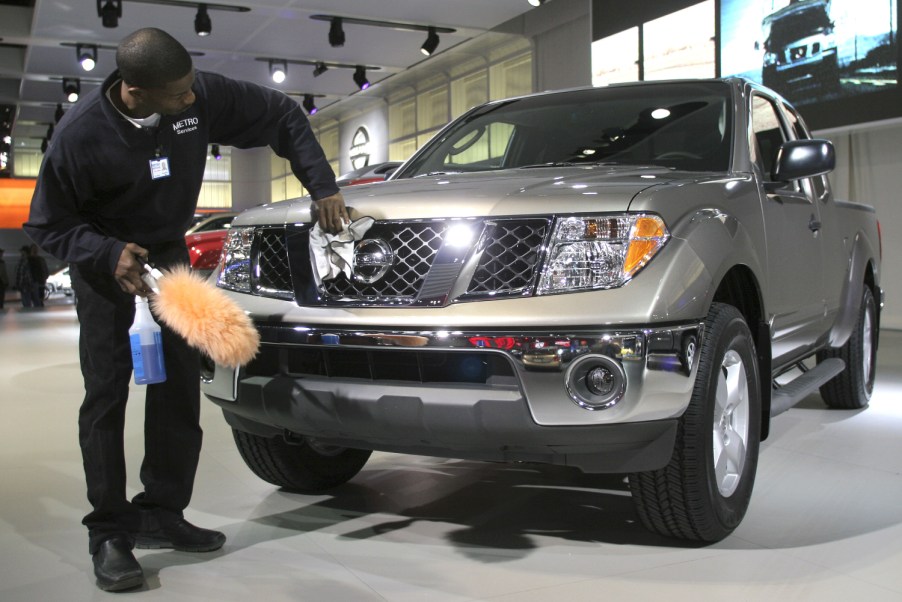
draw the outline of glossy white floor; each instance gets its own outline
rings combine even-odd
[[[869,409],[859,412],[829,411],[815,395],[776,420],[771,437],[763,446],[755,491],[747,518],[731,537],[711,547],[684,546],[650,535],[636,521],[627,492],[619,478],[588,476],[563,468],[497,465],[376,453],[358,477],[329,496],[287,494],[257,479],[246,469],[233,446],[230,432],[213,404],[203,402],[205,444],[189,519],[199,525],[224,531],[229,538],[223,550],[203,555],[166,551],[137,551],[147,577],[147,587],[123,595],[143,600],[402,601],[451,601],[746,600],[902,600],[902,332],[883,332],[877,388]],[[87,511],[75,423],[82,392],[78,366],[76,321],[72,305],[59,301],[44,310],[25,311],[16,305],[0,313],[0,601],[9,602],[96,600],[112,596],[95,588],[81,516]],[[142,392],[136,386],[126,435],[130,466],[135,484],[141,453]]]

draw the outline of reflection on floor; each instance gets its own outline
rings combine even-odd
[[[775,420],[770,439],[763,444],[757,481],[749,514],[733,536],[714,546],[686,546],[651,535],[638,524],[621,477],[585,475],[571,469],[528,465],[511,466],[376,453],[358,477],[329,495],[311,496],[285,493],[257,479],[243,466],[219,411],[207,401],[203,406],[205,443],[189,520],[227,533],[225,548],[205,555],[156,550],[136,552],[148,578],[146,588],[133,594],[144,600],[291,600],[464,602],[475,600],[512,601],[685,600],[902,600],[902,332],[883,332],[877,388],[870,407],[862,411],[828,411],[816,395]],[[61,299],[42,310],[7,309],[0,314],[0,473],[4,477],[0,494],[0,601],[14,602],[95,600],[109,597],[94,586],[86,534],[79,521],[87,509],[75,424],[82,388],[78,365],[76,321],[72,305]],[[140,459],[143,394],[135,387],[126,437],[132,486],[136,487]]]

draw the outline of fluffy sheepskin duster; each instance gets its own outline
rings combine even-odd
[[[246,364],[256,355],[259,347],[259,334],[249,317],[225,294],[186,266],[179,266],[169,271],[164,271],[164,277],[159,280],[159,293],[150,297],[151,307],[159,318],[174,331],[179,334],[192,346],[205,353],[219,365],[235,368]]]

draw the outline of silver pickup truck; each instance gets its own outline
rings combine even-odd
[[[249,365],[237,371],[205,362],[203,390],[222,409],[245,463],[262,479],[295,492],[320,491],[346,482],[361,470],[373,450],[478,460],[569,465],[591,473],[626,473],[639,518],[653,532],[685,540],[718,541],[737,528],[750,502],[760,442],[767,437],[771,418],[818,390],[830,408],[866,407],[873,389],[881,305],[879,229],[872,207],[834,200],[826,176],[836,163],[831,142],[811,138],[799,114],[780,96],[740,78],[631,84],[536,94],[479,105],[445,127],[385,182],[343,189],[353,220],[346,232],[332,237],[318,228],[309,198],[247,210],[234,221],[219,268],[212,278],[249,313],[261,333],[261,351]]]

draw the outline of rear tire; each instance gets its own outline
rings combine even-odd
[[[734,306],[714,303],[706,320],[696,380],[690,404],[679,422],[676,443],[670,463],[664,469],[630,474],[629,483],[635,506],[642,522],[649,530],[668,537],[707,542],[720,541],[731,533],[743,519],[751,496],[757,465],[761,418],[760,382],[755,348],[751,333],[742,315]]]
[[[871,289],[865,286],[863,291],[859,317],[855,329],[847,342],[840,348],[821,351],[817,356],[818,362],[834,357],[844,360],[846,364],[845,370],[820,388],[821,397],[829,407],[840,409],[859,409],[867,406],[873,391],[876,371],[877,333],[877,315],[876,302]]]
[[[306,439],[290,443],[281,437],[267,438],[233,429],[233,435],[238,450],[246,465],[261,479],[290,491],[308,493],[323,491],[345,483],[355,476],[363,467],[371,455],[372,451],[321,445]]]

